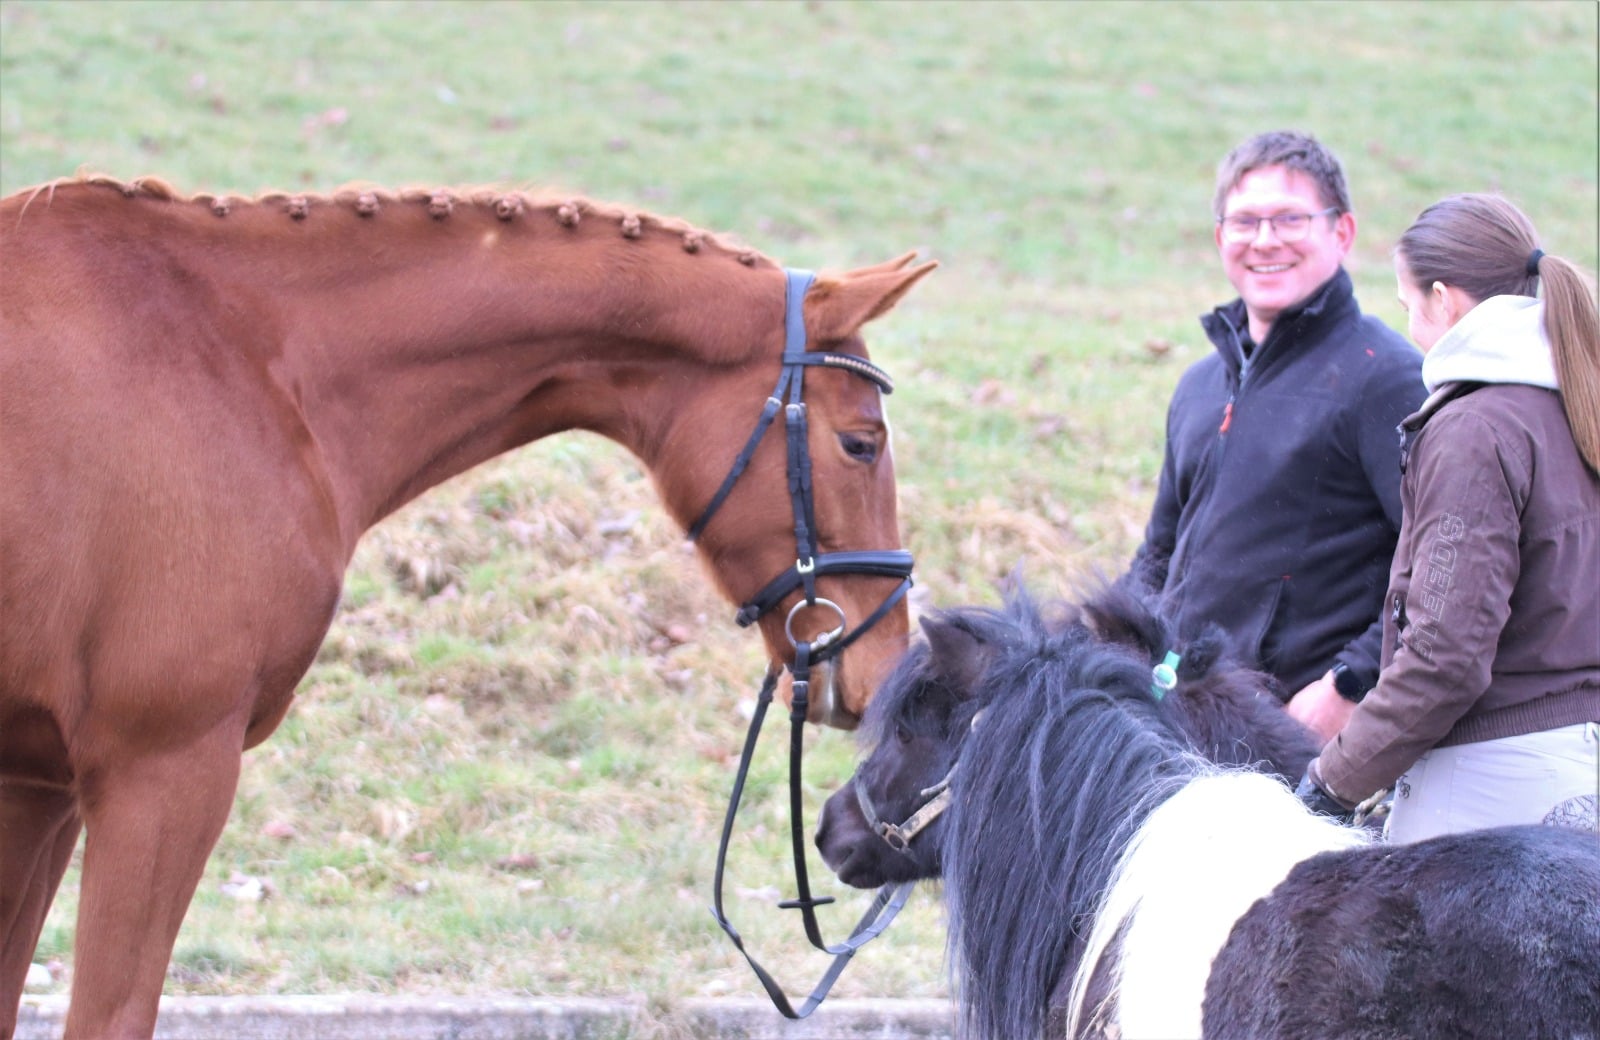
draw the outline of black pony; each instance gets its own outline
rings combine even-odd
[[[1265,680],[1186,646],[1172,690],[1151,663],[1168,632],[1136,596],[1112,592],[1050,624],[1027,596],[1013,595],[1004,612],[966,609],[923,624],[928,641],[911,649],[870,706],[864,729],[875,747],[848,786],[827,801],[817,839],[825,861],[854,886],[944,875],[963,1035],[974,1040],[1024,1040],[1045,1035],[1134,1037],[1347,1038],[1598,1037],[1600,1023],[1600,844],[1593,836],[1549,827],[1504,828],[1391,847],[1305,811],[1279,779],[1215,762],[1262,763],[1282,712],[1255,693]],[[1305,757],[1297,752],[1274,768],[1296,778]],[[881,820],[919,818],[909,834]]]

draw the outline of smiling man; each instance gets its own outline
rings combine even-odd
[[[1234,149],[1220,165],[1214,202],[1215,238],[1224,272],[1240,297],[1200,319],[1216,350],[1185,372],[1168,408],[1166,451],[1157,496],[1131,574],[1162,592],[1184,640],[1213,623],[1229,634],[1237,654],[1278,678],[1291,713],[1330,739],[1377,678],[1381,641],[1380,615],[1401,518],[1398,424],[1424,400],[1420,353],[1380,321],[1362,314],[1342,263],[1355,242],[1356,224],[1340,161],[1311,136],[1280,130],[1255,136]]]

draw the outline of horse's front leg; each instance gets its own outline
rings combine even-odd
[[[153,1035],[163,982],[175,939],[210,852],[221,833],[235,795],[240,767],[243,725],[221,725],[195,741],[104,762],[99,768],[83,771],[81,802],[86,838],[74,959],[72,995],[65,1030],[66,1040],[120,1040]]]
[[[0,1040],[12,1040],[27,972],[47,913],[81,832],[72,792],[62,785],[39,783],[31,779],[0,775]]]

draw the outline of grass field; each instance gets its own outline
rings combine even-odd
[[[1209,206],[1215,162],[1242,136],[1279,125],[1313,130],[1344,157],[1361,228],[1350,268],[1367,309],[1403,329],[1387,257],[1395,238],[1420,208],[1451,191],[1502,190],[1527,209],[1553,252],[1596,266],[1596,6],[1589,2],[1193,3],[80,3],[0,2],[0,193],[87,168],[124,177],[156,173],[187,191],[505,182],[625,201],[732,235],[789,265],[844,268],[917,248],[943,267],[873,331],[872,352],[901,386],[890,402],[906,544],[918,555],[918,607],[994,601],[997,580],[1021,565],[1038,588],[1064,590],[1093,568],[1118,569],[1137,543],[1159,465],[1165,402],[1183,367],[1207,350],[1194,317],[1230,295],[1211,246]],[[373,531],[360,550],[334,630],[280,732],[247,757],[238,803],[177,944],[169,993],[440,992],[678,996],[760,993],[707,911],[714,844],[762,654],[706,584],[631,458],[596,437],[546,440],[438,488]],[[824,966],[773,903],[785,881],[780,738],[771,733],[749,794],[731,912],[758,954],[797,990]],[[858,996],[946,993],[937,891],[919,894],[887,938],[858,957],[837,991]],[[814,806],[848,774],[855,748],[847,734],[817,734],[810,770]],[[75,873],[59,897],[36,957],[70,976]],[[847,892],[829,926],[842,932],[863,901]],[[693,634],[682,644],[661,637],[668,624]]]

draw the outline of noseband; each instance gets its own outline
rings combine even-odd
[[[801,758],[812,665],[831,660],[884,617],[905,596],[911,585],[912,555],[903,549],[819,553],[816,543],[811,461],[803,386],[805,369],[811,365],[841,369],[874,383],[884,395],[893,392],[893,383],[884,371],[861,357],[829,352],[807,352],[803,312],[803,296],[815,278],[809,271],[785,270],[785,344],[779,378],[745,444],[710,503],[689,530],[689,539],[697,540],[745,470],[780,408],[785,412],[786,464],[797,560],[742,605],[735,620],[743,628],[755,623],[797,590],[804,591],[785,619],[785,631],[794,650],[790,727],[790,815],[797,898],[779,903],[780,908],[800,910],[808,940],[835,960],[800,1009],[792,1008],[780,985],[753,958],[724,911],[722,894],[724,870],[733,826],[762,724],[783,669],[777,665],[769,667],[751,720],[724,823],[716,861],[712,914],[754,971],[778,1011],[789,1019],[804,1018],[819,1006],[854,952],[885,929],[909,897],[910,883],[882,888],[847,940],[834,946],[824,942],[813,910],[834,900],[812,897],[808,883],[803,822]],[[901,579],[897,587],[852,630],[840,605],[816,595],[816,578],[844,573]],[[832,609],[838,624],[809,639],[795,637],[795,617],[810,606]]]

